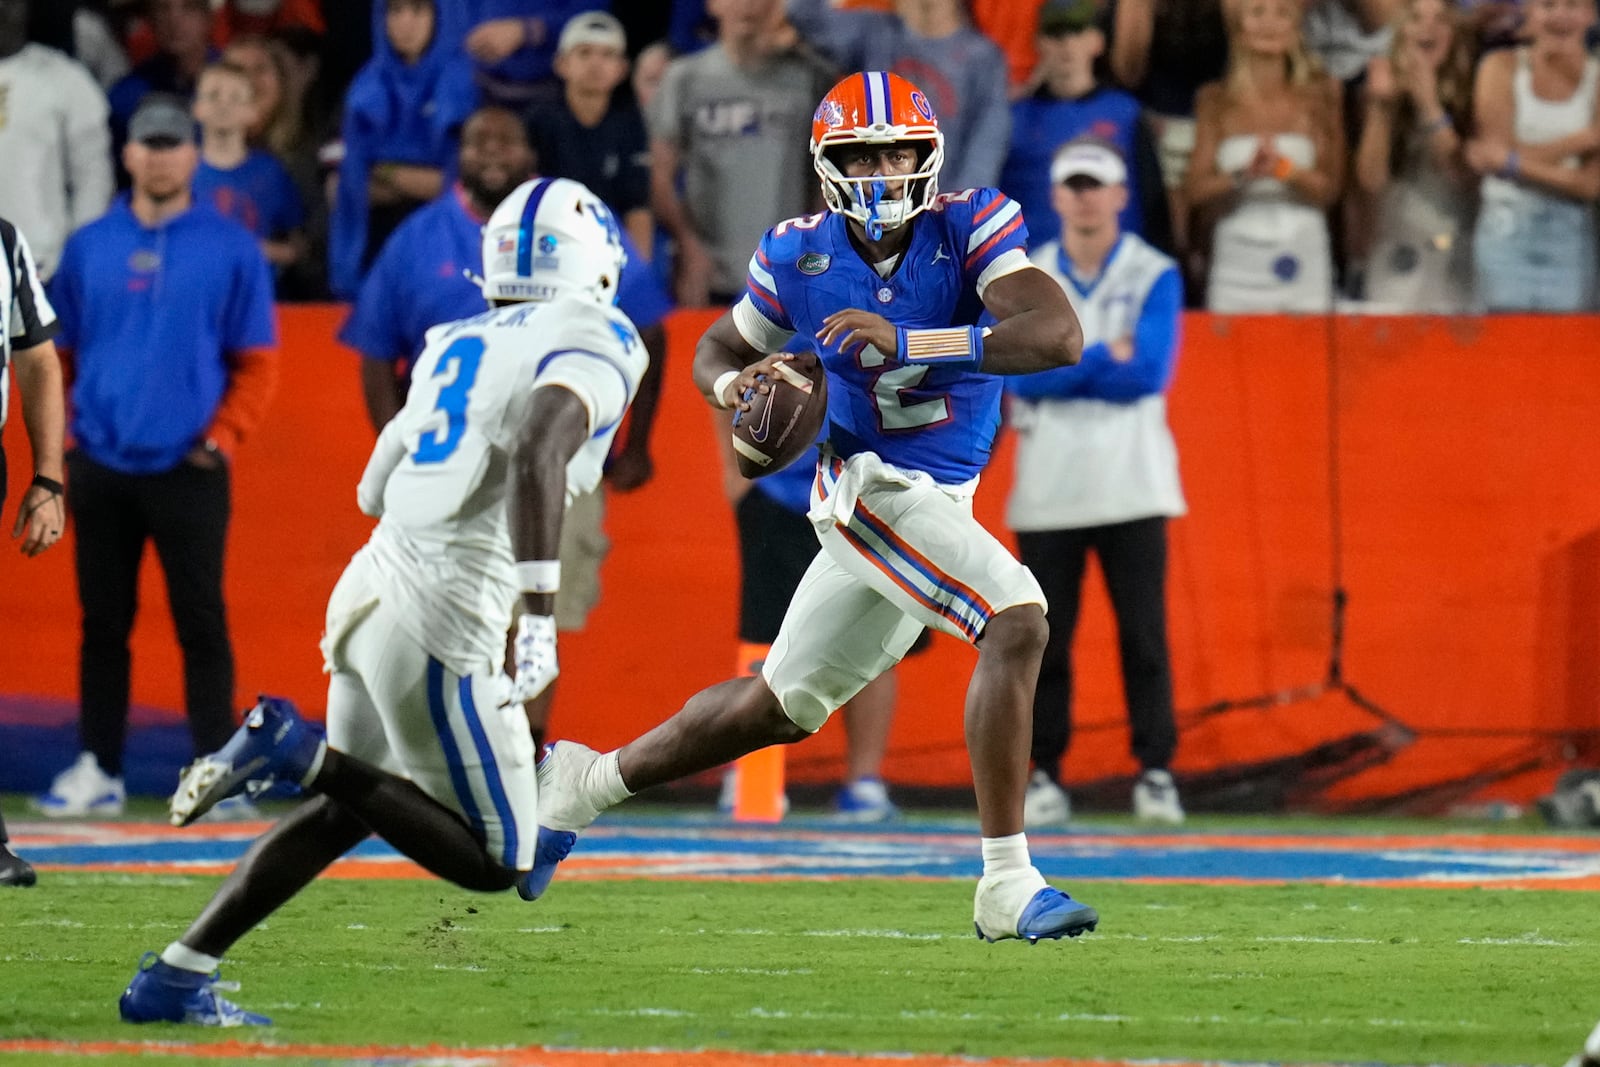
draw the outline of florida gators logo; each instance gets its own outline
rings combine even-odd
[[[829,98],[821,102],[814,116],[814,121],[819,122],[831,129],[836,129],[844,124],[844,109],[841,103],[836,100]]]
[[[828,254],[811,252],[807,252],[798,259],[797,268],[801,273],[811,276],[819,275],[827,270],[831,262],[831,258]]]
[[[932,121],[934,117],[934,112],[930,103],[925,95],[920,91],[913,91],[910,95],[910,101],[919,113],[927,120]]]

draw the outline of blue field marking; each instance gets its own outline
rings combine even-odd
[[[1438,836],[1308,835],[1088,829],[1069,833],[1032,833],[1028,839],[1035,861],[1046,875],[1058,878],[1210,882],[1329,882],[1433,885],[1517,881],[1553,886],[1600,879],[1600,843],[1557,837]],[[583,833],[562,878],[604,877],[697,878],[822,878],[852,876],[943,878],[973,878],[980,872],[976,828],[969,824],[920,823],[881,828],[840,827],[817,819],[794,819],[777,826],[750,827],[699,818],[612,818]],[[180,865],[231,866],[260,831],[261,826],[209,826],[203,834],[140,823],[58,824],[33,822],[13,825],[16,848],[42,867]],[[350,853],[356,859],[403,862],[403,857],[373,838]]]

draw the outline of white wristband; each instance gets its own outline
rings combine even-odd
[[[729,385],[743,373],[739,370],[729,370],[718,376],[714,383],[712,390],[712,401],[720,408],[730,408],[735,406],[725,400],[725,394]]]
[[[524,593],[537,594],[556,593],[560,586],[560,562],[556,560],[543,560],[539,561],[518,561],[516,567],[520,588]]]

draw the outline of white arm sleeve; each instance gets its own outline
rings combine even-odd
[[[357,487],[357,500],[360,510],[370,517],[381,518],[383,511],[384,492],[388,478],[405,454],[404,446],[398,426],[398,419],[391,419],[380,435]]]
[[[759,352],[770,354],[783,351],[784,347],[795,335],[795,331],[785,330],[771,322],[754,307],[747,292],[732,308],[733,321],[743,339]]]
[[[976,282],[977,293],[981,301],[987,287],[996,280],[1019,270],[1033,266],[1024,251],[1018,248],[1012,248],[998,256],[983,270]]]

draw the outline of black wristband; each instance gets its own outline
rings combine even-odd
[[[57,496],[64,494],[64,486],[61,482],[36,473],[31,482],[31,487],[37,487],[44,488],[52,494]]]

